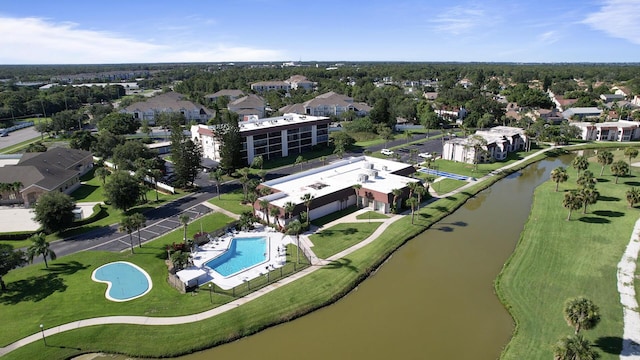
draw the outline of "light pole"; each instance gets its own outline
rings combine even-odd
[[[212,283],[209,283],[209,288],[210,300],[211,305],[212,303],[212,294],[213,288]]]
[[[43,324],[39,324],[42,336],[43,341],[45,346],[47,346],[44,330],[44,326]]]

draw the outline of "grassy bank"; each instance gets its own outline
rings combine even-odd
[[[571,220],[567,221],[568,210],[562,206],[564,191],[577,188],[576,182],[577,174],[573,168],[567,168],[570,177],[567,182],[560,184],[559,191],[555,192],[555,183],[549,181],[536,189],[531,213],[516,249],[499,276],[496,285],[498,295],[516,320],[516,330],[511,341],[504,350],[502,359],[552,359],[552,346],[560,337],[572,334],[563,317],[563,304],[566,299],[582,295],[591,299],[600,307],[602,320],[594,330],[584,331],[584,336],[598,346],[603,359],[618,359],[621,347],[622,325],[622,311],[616,286],[616,266],[629,240],[633,226],[639,215],[638,209],[628,207],[625,193],[633,186],[638,186],[638,178],[634,175],[619,180],[617,185],[607,166],[603,176],[598,177],[597,190],[601,193],[597,203],[588,207],[586,215],[580,210],[574,211]],[[590,169],[596,175],[600,173],[601,166],[592,157]],[[623,158],[622,151],[617,151],[615,160]]]

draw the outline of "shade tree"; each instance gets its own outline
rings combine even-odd
[[[5,282],[4,283],[3,278],[8,272],[25,264],[27,260],[26,255],[23,251],[18,249],[14,249],[12,245],[6,244],[0,244],[0,291],[6,291],[7,289]]]
[[[68,195],[64,193],[56,191],[52,191],[44,194],[39,197],[34,208],[35,217],[34,220],[41,224],[42,230],[46,233],[52,233],[61,231],[71,226],[74,220],[75,216],[73,212],[75,208],[75,204],[72,198]]]

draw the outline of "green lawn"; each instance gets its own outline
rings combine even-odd
[[[356,223],[343,223],[335,225],[327,229],[322,230],[308,237],[314,244],[312,249],[319,258],[325,259],[360,242],[368,237],[380,226],[381,222],[375,222],[369,223],[360,222]]]
[[[375,211],[367,211],[366,213],[360,214],[356,216],[356,219],[360,220],[375,219],[388,219],[389,217],[388,215]]]
[[[338,211],[332,213],[316,219],[312,219],[311,224],[320,227],[331,222],[341,218],[355,212],[359,209],[354,205],[349,207],[342,210]]]
[[[465,181],[447,178],[441,180],[430,185],[436,192],[437,194],[442,195],[454,190],[467,184],[467,182]]]
[[[619,184],[614,184],[614,180],[605,169],[605,175],[598,178],[597,190],[601,193],[598,202],[594,205],[589,206],[586,215],[580,210],[573,212],[571,221],[566,220],[569,211],[562,206],[564,191],[577,188],[575,170],[568,166],[569,180],[561,184],[558,192],[554,192],[555,184],[550,181],[536,189],[532,210],[516,250],[504,268],[497,282],[498,294],[516,320],[517,328],[513,338],[504,351],[502,359],[549,359],[553,357],[551,347],[561,337],[572,333],[563,318],[562,308],[565,299],[582,295],[592,299],[600,308],[602,321],[594,330],[584,331],[584,336],[601,347],[599,351],[604,359],[618,359],[621,345],[622,327],[622,311],[616,286],[616,268],[630,237],[633,226],[640,213],[637,209],[630,209],[627,205],[625,192],[639,182],[637,177],[620,178]],[[600,171],[601,165],[592,162],[590,169],[596,176]]]
[[[246,211],[252,211],[252,206],[249,204],[243,204],[242,201],[243,197],[243,193],[241,189],[228,193],[221,194],[220,198],[216,197],[209,200],[208,202],[219,207],[229,211],[235,214],[240,215]]]

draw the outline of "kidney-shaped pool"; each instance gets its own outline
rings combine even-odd
[[[92,281],[101,282],[108,284],[105,295],[107,299],[112,301],[121,302],[132,300],[142,296],[149,292],[152,287],[152,282],[150,277],[146,271],[134,264],[128,262],[120,261],[106,264],[99,267],[92,274]]]

